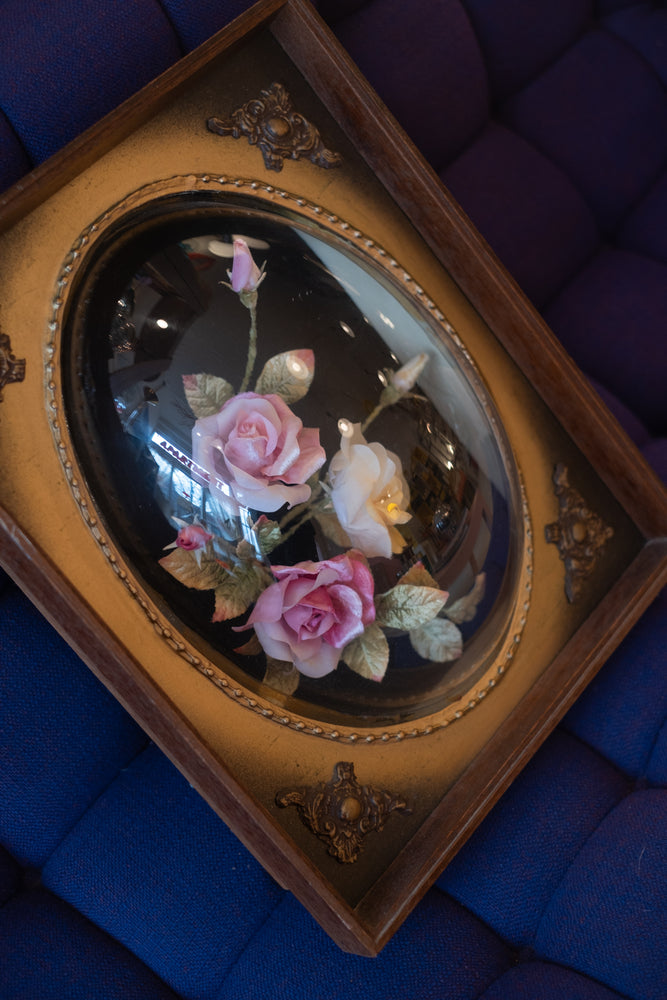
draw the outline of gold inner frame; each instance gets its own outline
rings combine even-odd
[[[145,614],[149,624],[174,652],[236,703],[284,727],[342,743],[398,741],[431,734],[462,718],[492,692],[513,661],[527,620],[532,589],[533,555],[531,520],[520,471],[489,392],[472,357],[452,324],[396,259],[347,220],[306,199],[261,181],[205,174],[167,177],[144,186],[111,206],[84,229],[66,255],[57,279],[50,320],[45,365],[46,404],[49,422],[69,488],[85,522],[113,571]],[[427,313],[441,341],[450,340],[459,363],[491,427],[507,474],[510,491],[509,501],[520,527],[518,578],[510,599],[510,609],[481,677],[471,683],[469,690],[436,712],[426,713],[413,724],[375,725],[331,724],[286,707],[287,700],[277,692],[268,698],[237,682],[198,651],[168,620],[133,572],[129,561],[116,544],[87,485],[73,445],[64,408],[61,375],[62,347],[70,302],[77,279],[86,268],[90,254],[110,230],[136,209],[156,203],[160,197],[209,192],[249,194],[274,210],[276,197],[281,207],[340,237],[369,260]]]

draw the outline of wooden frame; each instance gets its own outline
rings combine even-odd
[[[220,68],[251,45],[265,46],[285,71],[318,119],[327,111],[323,132],[347,143],[354,166],[341,188],[313,164],[286,164],[282,175],[267,175],[255,148],[201,131],[191,170],[198,175],[202,158],[232,177],[260,176],[269,185],[268,200],[283,197],[282,189],[327,205],[334,217],[348,218],[391,254],[405,246],[414,258],[414,274],[447,314],[488,382],[525,475],[530,521],[528,548],[535,550],[535,585],[525,633],[510,674],[477,713],[462,709],[458,723],[411,742],[409,729],[385,744],[371,736],[368,747],[358,747],[348,731],[344,749],[288,726],[278,731],[288,757],[298,738],[304,744],[310,783],[327,780],[338,757],[356,759],[360,780],[406,786],[419,769],[436,790],[411,825],[363,874],[358,894],[297,820],[283,820],[274,807],[276,791],[289,782],[277,749],[260,778],[263,731],[272,727],[265,746],[273,746],[276,722],[253,717],[258,761],[245,766],[233,741],[247,723],[248,712],[220,694],[230,741],[219,741],[200,702],[208,698],[207,682],[178,665],[163,683],[151,665],[152,645],[142,613],[132,614],[127,634],[113,623],[127,616],[127,599],[98,552],[70,564],[40,521],[39,476],[19,463],[11,441],[25,415],[39,437],[43,463],[57,467],[48,361],[42,380],[40,356],[48,344],[57,269],[67,254],[66,232],[76,235],[96,215],[78,207],[29,273],[7,275],[0,325],[15,355],[27,359],[25,381],[5,384],[0,411],[3,426],[2,463],[8,474],[0,492],[0,537],[3,566],[281,885],[291,889],[342,948],[365,955],[376,955],[556,724],[667,579],[667,500],[665,491],[588,384],[308,4],[300,0],[264,0],[0,198],[0,254],[6,261],[50,215],[68,205],[67,185],[83,184],[106,156],[112,202],[137,187],[137,178],[122,180],[122,150],[147,152],[135,172],[142,184],[164,176],[164,123],[173,127],[178,160],[187,167],[186,125],[206,105],[212,114]],[[559,513],[549,473],[559,461],[571,467],[585,497],[615,529],[614,552],[579,605],[566,601],[562,562],[543,532]],[[53,487],[59,531],[94,549],[72,497],[72,484],[62,470]],[[439,777],[428,769],[444,749],[457,757],[451,771]],[[108,615],[87,588],[93,579],[110,595]],[[537,451],[528,412],[543,434]],[[544,661],[528,667],[539,648],[545,648]]]

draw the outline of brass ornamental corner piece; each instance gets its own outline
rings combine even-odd
[[[325,147],[317,128],[292,108],[292,101],[284,86],[273,82],[269,87],[261,91],[259,97],[249,101],[236,110],[227,118],[211,117],[207,122],[208,130],[224,137],[240,138],[245,136],[251,145],[257,145],[262,153],[265,166],[268,170],[282,171],[284,159],[296,159],[307,158],[315,165],[325,168],[337,167],[342,161],[341,155]]]
[[[581,595],[583,584],[594,571],[606,543],[613,535],[613,529],[588,507],[581,495],[569,484],[567,467],[560,463],[555,468],[553,476],[554,491],[559,503],[559,516],[557,521],[545,526],[545,535],[547,542],[555,544],[565,567],[565,592],[570,603],[574,603]]]
[[[14,382],[20,382],[24,380],[26,364],[25,359],[16,359],[11,350],[10,338],[5,333],[0,333],[0,401],[2,401],[2,391],[7,384]]]
[[[354,772],[354,765],[350,762],[338,762],[334,768],[332,777],[327,783],[321,782],[314,786],[281,791],[276,797],[277,805],[284,807],[296,804],[303,823],[321,840],[327,845],[328,853],[342,863],[351,863],[357,860],[362,850],[364,839],[369,832],[382,830],[390,814],[395,811],[410,814],[412,810],[407,801],[386,791],[360,784]]]

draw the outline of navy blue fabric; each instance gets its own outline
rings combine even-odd
[[[502,119],[530,141],[564,171],[585,197],[604,232],[611,233],[623,216],[647,190],[667,164],[667,94],[652,70],[621,41],[599,29],[585,34],[542,74],[502,107]]]
[[[667,216],[667,175],[663,174],[623,221],[615,240],[620,248],[647,255],[667,265],[667,232],[662,222]]]
[[[152,745],[112,782],[49,859],[43,870],[43,883],[132,950],[185,998],[214,998],[245,945],[270,914],[284,894],[161,753]]]
[[[185,51],[190,51],[247,9],[250,5],[249,0],[198,0],[197,4],[189,0],[159,0],[160,4],[174,28]]]
[[[467,206],[468,214],[527,295],[539,306],[549,300],[570,279],[595,251],[599,243],[599,236],[592,213],[575,187],[563,172],[522,137],[499,123],[489,122],[470,145],[439,176],[463,206]],[[535,254],[536,244],[540,246],[540,255]],[[489,172],[489,163],[494,163],[494,169]]]
[[[550,0],[505,0],[501,3],[490,3],[486,0],[466,0],[465,5],[478,38],[492,90],[497,101],[503,100],[538,76],[554,62],[588,27],[591,11],[591,0],[560,0],[556,4]]]
[[[436,165],[447,161],[467,143],[483,125],[489,112],[485,70],[476,40],[468,19],[458,0],[412,0],[408,18],[402,0],[385,0],[364,5],[356,13],[336,22],[337,35],[369,81],[380,90],[383,100],[430,162]],[[424,25],[428,27],[429,46],[424,46]]]
[[[445,871],[438,884],[515,946],[532,945],[543,910],[581,848],[606,815],[627,794],[628,785],[621,775],[602,758],[564,733],[555,733],[498,804],[490,820],[485,822]]]
[[[656,71],[663,83],[667,86],[667,61],[665,57],[664,37],[667,30],[667,10],[664,3],[654,2],[635,3],[619,9],[606,18],[604,22],[606,28],[637,50]]]
[[[86,0],[41,0],[37,9],[22,0],[3,0],[0,38],[0,105],[33,163],[41,162],[173,63],[183,53],[174,31],[156,0],[117,0],[112,4],[92,5]]]
[[[37,867],[42,864],[71,827],[124,765],[148,742],[142,731],[16,588],[9,584],[3,594],[0,621],[0,841],[19,861]]]
[[[20,867],[15,860],[4,848],[0,847],[0,905],[4,904],[16,891],[20,883],[21,877],[21,871]]]
[[[167,998],[210,1000],[282,998],[477,1000],[663,1000],[667,993],[667,684],[667,594],[658,600],[381,954],[372,961],[342,954],[294,899],[279,889],[0,571],[0,843],[0,950],[1,1000]],[[654,468],[667,479],[667,10],[664,3],[617,0],[318,0],[318,8],[526,293],[530,296]],[[126,0],[104,5],[89,0],[5,0],[0,6],[0,188],[15,180],[249,5],[251,0]]]
[[[5,115],[0,111],[0,191],[4,190],[20,179],[30,169],[31,164],[26,152]]]
[[[175,1000],[174,993],[129,952],[102,932],[73,909],[40,887],[20,893],[0,910],[0,995],[3,1000]]]
[[[245,1000],[267,997],[277,1000],[294,1000],[295,995],[326,1000],[386,1000],[390,997],[420,1000],[476,998],[491,982],[508,969],[513,959],[511,952],[487,928],[454,902],[435,890],[431,890],[378,957],[372,960],[342,954],[290,895],[286,897],[257,934],[252,947],[242,955],[227,978],[225,996]]]
[[[527,960],[509,971],[490,986],[478,1000],[623,1000],[619,994],[588,978],[556,965]]]
[[[653,785],[667,786],[667,719],[662,725],[656,736],[651,752],[646,769],[646,780]]]
[[[667,592],[663,592],[609,660],[605,667],[566,716],[564,724],[571,733],[575,734],[634,779],[644,779],[660,732],[667,718]]]
[[[667,435],[667,411],[665,387],[667,383],[667,348],[664,319],[667,314],[667,265],[642,255],[604,246],[599,253],[571,279],[562,291],[544,310],[545,317],[568,351],[581,368],[606,386],[641,418],[654,435]]]
[[[536,948],[554,961],[570,966],[636,1000],[664,1000],[667,991],[667,793],[652,789],[633,793],[615,809],[592,835],[548,905],[536,936]]]

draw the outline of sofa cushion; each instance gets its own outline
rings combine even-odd
[[[628,782],[601,757],[567,734],[555,732],[498,803],[491,814],[455,858],[438,881],[439,885],[515,946],[532,945],[544,908],[580,850],[607,814],[628,792]]]
[[[168,17],[177,34],[184,51],[192,50],[248,8],[253,0],[197,0],[196,4],[188,0],[160,0],[160,5]]]
[[[457,1000],[476,1000],[485,987],[508,969],[513,960],[511,951],[496,936],[464,909],[436,889],[431,889],[379,955],[373,959],[341,954],[339,950],[292,896],[287,895],[255,936],[230,972],[225,984],[225,997],[270,997],[274,1000],[293,1000],[299,996],[328,1000],[387,1000],[391,998],[417,1000],[451,997]]]
[[[17,890],[21,881],[21,868],[9,852],[0,846],[0,906],[6,902]]]
[[[500,124],[490,121],[463,152],[439,175],[526,294],[539,306],[553,296],[577,271],[596,250],[599,238],[594,218],[580,194],[562,171],[520,136]]]
[[[31,163],[27,154],[5,114],[0,109],[0,191],[4,190],[9,187],[30,170]]]
[[[664,342],[667,311],[667,265],[635,253],[605,247],[576,275],[544,310],[544,316],[567,350],[584,372],[608,388],[641,419],[653,436],[667,435],[667,352],[656,347]]]
[[[644,779],[667,713],[667,591],[663,591],[626,638],[565,718],[563,725],[573,734],[595,748],[635,780]],[[657,756],[653,766],[658,766]]]
[[[621,40],[600,30],[591,30],[572,46],[551,66],[506,103],[501,110],[501,118],[561,168],[584,196],[603,231],[609,234],[667,166],[667,94],[653,70]]]
[[[616,237],[617,247],[643,254],[667,265],[667,226],[663,223],[667,215],[667,173],[663,173],[640,201],[626,217]]]
[[[4,0],[2,7],[2,30],[0,34],[0,105],[34,164],[44,160],[177,60],[181,51],[176,35],[157,0],[121,0],[101,6],[82,0],[58,0],[57,14],[35,17],[35,9],[21,0]]]
[[[634,793],[617,806],[593,834],[576,859],[545,911],[536,937],[535,950],[552,961],[567,965],[602,982],[633,1000],[663,1000],[667,993],[667,895],[667,790],[651,789]]]
[[[441,0],[436,5],[430,0],[412,0],[408,15],[403,0],[384,0],[365,5],[342,20],[336,20],[336,34],[359,67],[426,158],[434,165],[446,163],[468,143],[485,122],[488,114],[487,81],[479,46],[467,16],[458,0]]]
[[[479,41],[483,54],[491,91],[496,102],[503,100],[540,74],[553,62],[583,33],[590,19],[590,0],[559,0],[558,4],[549,0],[505,0],[501,3],[490,3],[486,0],[463,0]]]
[[[0,737],[0,841],[24,864],[39,867],[112,778],[147,744],[142,731],[15,586],[8,584],[2,595],[2,613],[0,621]]]
[[[128,1000],[176,1000],[174,993],[134,956],[58,898],[39,887],[20,893],[0,910],[0,996],[5,1000]]]
[[[558,965],[527,959],[511,969],[490,986],[478,1000],[625,1000],[619,994],[590,979]]]
[[[606,17],[604,23],[606,28],[614,33],[622,40],[635,48],[655,70],[667,87],[667,61],[664,40],[667,29],[667,10],[662,2],[652,2],[634,3],[626,4]]]
[[[281,890],[157,748],[150,746],[107,788],[50,858],[42,872],[44,884],[121,942],[126,945],[183,996],[201,1000],[217,997],[226,975],[253,934],[264,923],[282,896]]]

